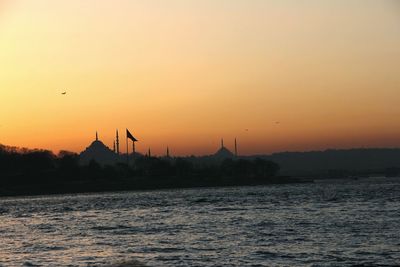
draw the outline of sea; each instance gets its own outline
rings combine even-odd
[[[300,266],[400,266],[400,178],[377,178],[317,181],[313,183],[243,187],[207,188],[126,192],[24,197],[0,198],[0,266]]]

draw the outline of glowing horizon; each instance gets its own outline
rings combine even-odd
[[[137,150],[145,153],[150,146],[155,155],[164,155],[167,145],[173,155],[201,155],[214,153],[219,147],[220,139],[224,138],[227,147],[233,150],[233,140],[237,137],[241,154],[260,154],[282,151],[317,150],[331,148],[374,147],[400,147],[400,70],[400,6],[396,1],[355,0],[351,1],[239,0],[173,0],[169,1],[153,0],[83,1],[18,0],[0,2],[0,114],[0,143],[13,146],[81,152],[93,141],[96,129],[105,144],[111,148],[116,129],[120,129],[121,151],[125,151],[125,128],[129,128],[138,140]]]

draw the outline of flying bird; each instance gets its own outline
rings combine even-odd
[[[66,95],[66,91],[65,91],[61,93],[63,94],[61,95]]]

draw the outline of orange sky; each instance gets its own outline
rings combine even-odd
[[[33,148],[37,147],[55,150],[65,149],[80,152],[94,139],[95,131],[99,131],[100,139],[111,147],[116,127],[123,133],[126,126],[140,141],[137,145],[138,151],[146,151],[150,146],[154,154],[163,154],[168,144],[172,153],[180,155],[214,153],[223,136],[228,147],[232,148],[234,138],[238,137],[240,154],[268,153],[278,151],[357,147],[400,147],[400,4],[394,0],[333,0],[329,1],[309,0],[218,0],[118,0],[114,1],[98,0],[26,0],[0,1],[0,143]],[[67,95],[60,95],[65,90]]]

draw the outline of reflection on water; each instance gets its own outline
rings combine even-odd
[[[40,197],[0,199],[0,265],[5,266],[145,266],[223,266],[351,266],[355,264],[391,266],[400,263],[400,180],[377,179],[355,181],[339,184],[312,184],[233,188],[175,190]]]

